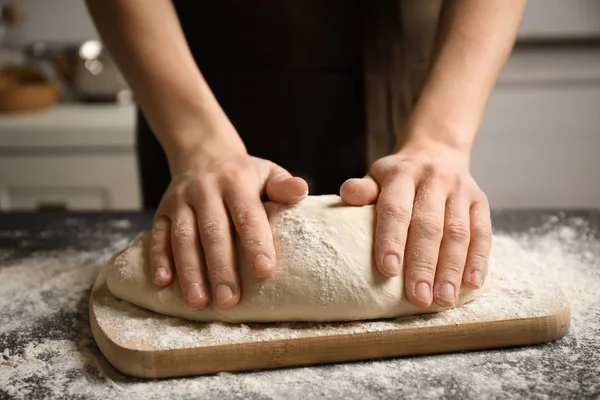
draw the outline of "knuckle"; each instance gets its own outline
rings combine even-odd
[[[469,255],[469,268],[472,269],[483,269],[487,268],[489,261],[489,254],[485,254],[480,252],[475,252]]]
[[[410,280],[414,281],[421,280],[433,280],[434,274],[435,276],[436,267],[434,263],[429,263],[424,260],[413,260],[407,264],[407,276]]]
[[[185,188],[181,186],[179,186],[175,188],[167,195],[168,197],[167,203],[176,204],[183,202],[185,198]]]
[[[491,243],[493,235],[493,232],[491,226],[486,224],[487,225],[479,225],[473,228],[472,236],[473,234],[473,239],[479,241],[486,243]]]
[[[206,244],[212,245],[216,245],[220,244],[224,242],[227,236],[227,231],[225,227],[221,224],[216,221],[206,221],[202,226],[203,237],[203,241],[207,242]]]
[[[206,193],[207,179],[204,175],[197,175],[192,178],[188,183],[185,188],[186,197],[191,198],[199,198],[201,199],[205,197],[204,194]]]
[[[456,278],[454,279],[457,280],[462,276],[463,269],[465,268],[459,264],[455,262],[450,262],[446,261],[442,267],[439,269],[441,269],[440,274],[441,272],[444,276]]]
[[[187,282],[192,283],[197,283],[198,279],[199,271],[199,266],[192,264],[185,263],[187,264],[178,265],[176,266],[179,278]]]
[[[150,247],[150,255],[155,259],[166,257],[166,252],[164,246],[159,242],[153,242]]]
[[[413,176],[414,171],[414,167],[410,163],[404,162],[399,162],[388,166],[383,173],[385,179],[393,179],[404,176]]]
[[[203,189],[207,183],[209,177],[203,174],[199,174],[195,176],[192,181],[193,185],[194,186],[199,189]]]
[[[443,235],[443,225],[442,221],[438,218],[430,216],[417,216],[413,221],[419,237],[426,240],[436,240],[440,239]]]
[[[470,228],[464,221],[460,221],[451,221],[446,224],[445,231],[445,237],[451,241],[456,242],[464,243],[469,241],[471,233]]]
[[[404,249],[406,244],[406,242],[405,238],[403,238],[392,236],[386,236],[379,239],[379,246],[381,250],[381,251],[385,251],[389,249]]]
[[[441,167],[433,163],[427,163],[423,168],[423,175],[424,181],[430,185],[437,185],[443,183],[449,183],[453,182],[456,183],[456,175],[446,168]]]
[[[183,217],[178,217],[174,225],[172,234],[175,241],[179,243],[186,244],[193,242],[194,238],[194,230],[193,225],[187,218]]]
[[[151,232],[151,240],[152,246],[154,246],[158,245],[164,241],[166,237],[166,229],[155,224]]]
[[[485,192],[482,190],[474,183],[477,189],[476,202],[480,204],[483,208],[489,208],[489,200]]]
[[[379,159],[372,164],[370,168],[370,173],[377,179],[381,179],[382,177],[388,169],[391,163],[387,162],[387,161],[385,157]]]
[[[489,219],[490,213],[490,209],[489,202],[487,196],[483,191],[479,190],[479,193],[475,195],[475,199],[471,207],[471,210],[474,217],[478,219]]]
[[[175,208],[174,205],[176,203],[172,198],[165,194],[161,200],[158,206],[156,211],[154,220],[154,224],[162,224],[164,220],[169,220],[169,216],[173,213],[170,212]]]
[[[166,230],[169,224],[169,220],[159,209],[155,214],[153,221],[152,230],[153,231],[162,231]]]
[[[439,176],[440,171],[436,164],[431,162],[426,162],[422,167],[423,175],[428,178],[433,178]]]
[[[247,239],[243,241],[244,245],[244,248],[249,251],[252,252],[258,253],[262,251],[264,246],[262,241],[257,239]]]
[[[231,265],[227,261],[221,260],[217,260],[210,263],[207,267],[208,272],[212,282],[217,282],[223,280],[226,276],[230,274],[232,270]]]
[[[468,193],[472,192],[472,178],[468,179],[460,175],[456,175],[450,179],[452,186],[451,190],[454,194],[458,195],[462,195],[464,193]]]
[[[244,173],[242,169],[230,166],[225,166],[227,167],[224,167],[221,173],[221,179],[222,179],[224,183],[230,184],[234,183],[238,183],[242,180]]]
[[[157,260],[162,258],[166,258],[166,254],[168,250],[167,244],[165,243],[167,239],[167,233],[166,229],[160,228],[154,228],[151,233],[150,248],[150,256]]]
[[[392,203],[384,202],[382,203],[378,203],[377,206],[378,212],[384,222],[391,222],[403,224],[409,224],[411,217],[411,211],[407,208]]]
[[[168,189],[161,200],[157,210],[156,214],[161,216],[160,218],[166,219],[171,217],[176,214],[182,203],[184,203],[186,196],[183,187],[178,187],[173,189]]]
[[[232,207],[232,211],[235,218],[238,222],[242,229],[248,229],[248,227],[253,226],[259,221],[259,219],[256,213],[246,205],[239,203],[235,203]]]

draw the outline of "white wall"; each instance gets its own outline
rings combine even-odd
[[[596,0],[528,0],[527,9],[520,30],[520,37],[529,39],[544,38],[564,38],[591,37],[600,38],[600,1]]]
[[[25,17],[22,25],[13,32],[13,39],[18,42],[23,43],[40,40],[53,41],[81,41],[98,37],[89,17],[83,0],[20,0],[25,10]],[[521,28],[521,37],[526,38],[569,37],[592,36],[600,38],[600,0],[529,0],[526,13]],[[8,2],[12,0],[0,0],[0,4]],[[149,6],[153,0],[148,0]]]
[[[532,49],[515,51],[492,96],[473,154],[472,167],[473,175],[487,194],[493,208],[546,207],[555,208],[600,207],[600,46],[594,49],[538,50]]]
[[[60,42],[79,42],[99,37],[90,18],[84,0],[20,0],[23,10],[23,21],[11,31],[9,38],[12,43],[27,43],[35,41]],[[0,0],[0,4],[12,2],[10,0]]]

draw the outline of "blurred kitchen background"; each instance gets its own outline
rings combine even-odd
[[[131,94],[108,54],[103,49],[82,0],[0,0],[2,11],[0,22],[0,194],[0,210],[28,210],[51,209],[85,210],[140,209],[141,200],[134,146],[135,110]],[[472,172],[488,196],[493,208],[600,208],[600,0],[530,0],[516,47],[491,100],[473,155]]]

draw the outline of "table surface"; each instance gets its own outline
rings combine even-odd
[[[142,230],[150,227],[152,214],[146,213],[0,213],[0,398],[60,397],[65,398],[160,398],[169,396],[196,398],[208,397],[261,399],[318,397],[323,398],[522,398],[598,398],[600,394],[600,312],[595,304],[572,304],[574,318],[569,334],[556,342],[530,347],[352,363],[163,380],[146,381],[123,376],[108,364],[95,345],[89,328],[88,311],[89,288],[102,262]],[[568,227],[577,236],[579,245],[569,256],[588,255],[588,263],[572,262],[573,273],[588,275],[586,288],[600,288],[600,210],[561,211],[557,210],[537,211],[514,210],[493,212],[494,232],[515,237],[526,232],[541,237]]]

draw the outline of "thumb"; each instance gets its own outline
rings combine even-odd
[[[365,176],[364,178],[357,178],[349,179],[343,183],[340,189],[340,195],[344,203],[354,206],[362,206],[376,203],[379,193],[379,187],[375,181],[369,176]]]
[[[304,199],[308,194],[308,184],[303,178],[292,176],[288,171],[281,167],[274,164],[272,167],[266,183],[266,192],[269,200],[285,204],[293,204],[298,203]]]

